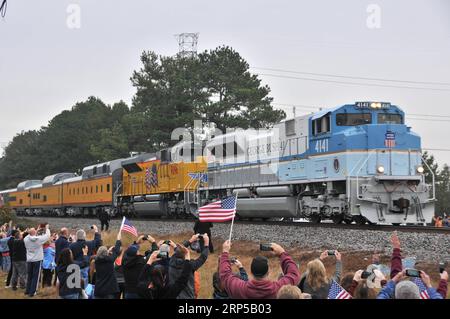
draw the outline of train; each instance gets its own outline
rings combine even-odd
[[[216,134],[207,140],[182,141],[171,147],[155,153],[145,153],[84,168],[80,177],[70,173],[60,173],[45,178],[41,181],[30,180],[20,183],[16,189],[0,191],[1,202],[9,206],[20,215],[82,216],[95,214],[100,208],[112,215],[156,216],[170,218],[198,217],[198,208],[226,196],[237,196],[237,219],[252,219],[305,220],[316,223],[327,220],[337,223],[380,224],[425,224],[431,222],[434,215],[435,191],[435,176],[423,159],[420,136],[405,124],[405,114],[399,107],[388,102],[368,101],[342,105],[282,121],[266,129],[235,129]],[[426,172],[432,181],[426,181]]]

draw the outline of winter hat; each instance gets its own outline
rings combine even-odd
[[[84,230],[82,229],[81,229],[76,232],[76,236],[77,240],[85,240],[86,238],[86,234]]]
[[[136,256],[138,252],[138,247],[136,245],[132,245],[127,249],[126,254],[127,256],[132,257]]]
[[[409,280],[405,280],[398,283],[395,288],[395,299],[421,299],[420,295],[419,288],[416,284]]]
[[[258,256],[253,259],[253,260],[251,264],[251,270],[252,274],[256,277],[264,277],[267,273],[269,269],[268,260],[266,257],[262,256]]]

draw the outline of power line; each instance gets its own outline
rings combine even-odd
[[[377,78],[365,77],[349,76],[332,74],[320,73],[307,72],[299,71],[294,71],[290,70],[273,68],[251,67],[253,69],[264,70],[269,71],[289,73],[296,74],[313,75],[318,76],[322,76],[338,78],[356,79],[361,80],[380,81],[400,83],[420,84],[433,85],[441,85],[450,86],[450,83],[446,82],[431,82],[419,81],[399,80],[393,79]]]
[[[410,113],[406,113],[406,117],[409,119],[415,120],[432,121],[450,121],[450,120],[434,119],[430,119],[414,118],[417,116],[433,117],[440,118],[450,118],[450,115],[434,114],[424,114]],[[274,105],[280,106],[284,106],[287,108],[291,108],[293,107],[302,109],[312,109],[319,110],[320,108],[321,107],[306,105],[288,104],[280,103],[271,103]],[[409,117],[411,116],[415,116],[413,118]]]
[[[289,76],[285,75],[281,75],[262,73],[255,73],[261,76],[266,76],[280,78],[300,80],[309,81],[322,82],[339,84],[350,85],[362,86],[383,87],[390,88],[409,89],[422,90],[439,91],[450,92],[450,89],[438,88],[428,88],[420,87],[404,86],[390,85],[384,84],[366,83],[348,82],[344,81],[340,81],[320,79],[309,78]]]

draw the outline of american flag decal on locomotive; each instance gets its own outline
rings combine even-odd
[[[158,186],[158,177],[156,164],[153,164],[152,168],[150,170],[150,166],[146,171],[145,183],[147,187],[147,188],[156,187]]]
[[[387,131],[385,135],[385,147],[390,148],[391,148],[395,147],[396,143],[395,138],[395,133],[391,131]]]

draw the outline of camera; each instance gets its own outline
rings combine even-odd
[[[443,273],[445,270],[446,266],[446,262],[440,262],[439,265],[439,273]]]
[[[260,251],[271,251],[273,250],[271,246],[271,244],[260,244]]]
[[[327,254],[328,252],[328,256],[334,256],[335,254],[335,250],[328,250]]]
[[[90,229],[94,229],[94,226],[91,226]]]
[[[171,242],[170,240],[166,240],[162,243],[168,245],[170,246]]]
[[[237,258],[235,257],[231,257],[230,259],[230,263],[234,264],[235,262],[236,264]]]
[[[142,240],[147,241],[148,240],[148,236],[146,235],[144,236],[143,236]]]
[[[407,269],[406,272],[406,276],[411,277],[420,277],[420,271],[415,269]]]
[[[367,271],[363,271],[361,275],[361,279],[367,279],[371,274],[372,276],[373,272]]]
[[[168,252],[160,252],[157,256],[157,258],[162,259],[167,259],[169,256]]]
[[[203,235],[198,235],[198,239],[201,240],[199,239],[203,239]]]

